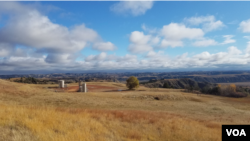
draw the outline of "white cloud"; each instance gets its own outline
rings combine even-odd
[[[235,37],[232,35],[225,35],[223,36],[225,39],[226,40],[222,43],[220,44],[227,44],[236,42],[237,41],[231,38]]]
[[[206,60],[211,58],[211,54],[209,52],[205,51],[206,52],[203,52],[194,56],[194,58],[196,58],[200,60]]]
[[[27,57],[27,50],[19,48],[18,48],[14,51],[13,56],[20,57]]]
[[[167,47],[169,46],[174,47],[183,46],[183,44],[182,40],[185,39],[191,39],[189,40],[196,39],[202,39],[204,35],[204,33],[201,29],[197,28],[189,28],[182,24],[174,23],[170,23],[169,25],[165,25],[161,30],[161,34],[164,38],[161,42],[161,47]]]
[[[206,33],[207,32],[219,29],[225,26],[223,23],[224,22],[219,21],[215,21],[213,22],[206,23],[203,25],[203,29]]]
[[[10,55],[14,50],[14,46],[11,44],[5,43],[1,43],[0,41],[0,57],[6,57]]]
[[[188,39],[193,41],[195,45],[200,46],[216,45],[218,43],[212,39],[204,38],[204,31],[200,28],[190,28],[183,24],[173,23],[166,25],[160,30],[152,30],[146,26],[142,27],[146,33],[137,31],[131,32],[130,39],[130,44],[128,50],[132,53],[147,53],[146,55],[138,57],[137,55],[127,54],[123,56],[118,56],[114,54],[109,55],[103,51],[115,50],[115,45],[110,42],[103,41],[96,31],[87,27],[83,24],[78,25],[68,28],[62,25],[54,23],[47,17],[31,6],[27,6],[14,2],[10,3],[1,3],[0,8],[0,15],[4,12],[11,15],[6,25],[2,26],[0,32],[0,64],[0,71],[13,71],[57,70],[73,71],[86,70],[127,70],[158,69],[167,69],[212,68],[223,68],[237,65],[238,66],[246,67],[250,65],[250,43],[249,41],[244,53],[235,46],[230,46],[226,52],[211,53],[207,51],[197,54],[191,56],[185,53],[172,58],[162,51],[155,52],[152,48],[159,45],[163,47],[169,46],[171,47],[184,46],[184,40]],[[207,25],[209,30],[214,30],[218,28],[221,23],[212,16],[194,19],[192,25],[202,25],[204,29]],[[78,52],[88,45],[93,45],[92,48],[103,52],[99,54],[86,56],[84,60],[76,60],[79,55]],[[232,35],[225,35],[223,44],[231,43],[235,42]],[[17,44],[28,47],[15,48]]]
[[[138,60],[137,61],[137,56],[135,55],[127,54],[124,56],[117,57],[117,60],[115,61],[120,62],[137,62]]]
[[[229,54],[238,55],[242,53],[239,49],[236,48],[238,47],[232,46],[228,48],[228,52]]]
[[[171,61],[170,57],[168,55],[164,54],[164,51],[160,51],[156,52],[155,51],[151,51],[144,57],[148,59],[149,60],[145,60],[139,63],[146,65],[146,61],[148,63],[148,67],[161,67],[167,63],[168,63],[172,64],[168,61]]]
[[[179,40],[169,40],[163,39],[161,42],[161,47],[168,47],[169,46],[174,48],[175,47],[182,47],[183,46],[183,42]]]
[[[122,63],[127,62],[125,63],[132,62],[137,62],[138,60],[137,61],[137,57],[136,55],[126,54],[125,56],[121,56],[111,55],[113,54],[109,55],[107,53],[103,52],[97,55],[90,55],[85,58],[85,61],[88,62],[97,62],[110,61],[121,62],[119,63],[124,62]]]
[[[208,52],[203,52],[200,54],[194,55],[192,58],[188,59],[187,60],[193,61],[192,64],[192,65],[201,67],[205,68],[212,67],[224,67],[229,66],[234,64],[235,65],[239,65],[246,64],[247,62],[247,57],[246,59],[244,55],[241,55],[242,52],[241,51],[237,49],[237,47],[232,46],[228,48],[228,52],[221,52],[213,54],[211,54]]]
[[[38,49],[45,50],[50,53],[73,53],[78,52],[88,45],[90,43],[94,43],[95,45],[93,48],[101,51],[114,49],[114,45],[110,42],[103,42],[101,38],[95,30],[88,28],[83,24],[77,25],[71,28],[68,28],[62,25],[57,24],[52,22],[47,16],[43,15],[38,11],[32,7],[14,2],[7,2],[5,3],[1,3],[0,8],[0,14],[4,12],[11,14],[7,23],[1,28],[0,33],[0,42],[4,42],[12,44],[17,44]],[[13,11],[13,7],[15,8]]]
[[[148,58],[158,57],[163,55],[164,53],[164,51],[159,51],[157,52],[153,51],[149,51],[147,55],[145,56]]]
[[[107,53],[103,52],[98,55],[89,55],[89,56],[85,58],[85,61],[89,62],[92,61],[102,61],[106,59],[107,55]]]
[[[150,35],[144,35],[144,33],[143,32],[135,31],[131,33],[130,37],[130,41],[134,43],[141,44],[147,44],[149,41],[151,37]]]
[[[132,32],[130,36],[130,40],[131,44],[130,43],[128,50],[130,51],[128,52],[135,53],[141,53],[149,51],[153,49],[149,43],[151,39],[151,36],[149,35],[144,35],[144,33],[143,32],[135,31],[133,32]]]
[[[250,19],[249,19],[245,21],[242,21],[239,26],[239,28],[242,32],[246,33],[250,32]]]
[[[72,61],[68,55],[59,56],[53,56],[58,59],[54,60],[64,59],[63,63],[59,63],[55,64],[46,62],[49,57],[42,57],[38,58],[30,57],[9,57],[5,59],[0,60],[0,71],[14,71],[18,68],[18,71],[26,70],[61,70],[65,71],[68,70],[72,71],[77,70],[131,70],[156,69],[193,69],[197,68],[201,69],[212,68],[225,68],[235,66],[242,67],[246,67],[250,65],[250,61],[249,60],[250,56],[246,51],[244,55],[237,47],[230,46],[227,51],[215,53],[213,54],[206,51],[192,56],[188,56],[188,52],[173,58],[169,57],[161,51],[156,52],[150,51],[143,59],[139,60],[136,55],[127,54],[124,56],[108,55],[104,52],[97,55],[91,55],[86,57],[84,61]],[[64,61],[69,60],[70,61]]]
[[[247,47],[245,51],[246,51],[246,53],[250,54],[250,41],[248,42],[247,43]]]
[[[160,38],[159,37],[155,37],[151,39],[150,43],[154,45],[158,44],[160,42]]]
[[[137,16],[145,14],[147,10],[151,9],[153,5],[153,1],[123,1],[119,2],[111,6],[110,9],[112,11],[119,14],[132,14],[133,16]]]
[[[31,11],[29,10],[34,10],[36,9],[29,5],[23,5],[19,3],[15,2],[8,1],[10,2],[1,2],[0,9],[0,14],[5,13],[25,13]]]
[[[109,42],[97,42],[99,43],[94,43],[93,45],[93,49],[101,51],[112,51],[116,49],[116,47],[113,43]]]
[[[166,39],[174,40],[189,39],[195,39],[203,37],[204,33],[201,29],[197,28],[189,28],[182,24],[175,23],[171,23],[168,25],[163,26],[162,31],[161,29],[161,33],[165,38]]]
[[[203,26],[202,30],[203,29],[206,33],[207,32],[219,29],[225,26],[222,21],[218,20],[216,21],[215,17],[213,16],[201,16],[197,17],[185,18],[184,21],[192,25],[197,25],[195,26],[202,24]]]
[[[137,54],[139,53],[143,53],[149,51],[153,49],[150,45],[144,44],[130,44],[128,50],[129,52]]]
[[[215,17],[213,16],[199,16],[201,17],[197,17],[185,18],[184,21],[190,24],[195,25],[199,25],[206,22],[210,22],[215,21]]]
[[[193,43],[194,46],[201,47],[210,46],[219,44],[214,40],[212,39],[201,39],[203,40],[198,40]]]
[[[52,23],[48,18],[42,15],[36,11],[32,11],[23,15],[15,16],[15,18],[10,21],[6,26],[1,29],[0,33],[0,37],[1,37],[0,41],[4,42],[8,42],[18,44],[20,44],[31,47],[47,49],[53,52],[71,52],[78,51],[84,48],[87,43],[87,41],[92,40],[97,37],[97,33],[92,30],[87,28],[83,25],[75,27],[71,32],[65,27]],[[76,34],[81,32],[87,35],[80,36]],[[89,36],[87,36],[88,34],[89,32]]]
[[[71,54],[61,54],[63,53],[59,54],[55,54],[52,53],[48,54],[45,60],[47,63],[51,63],[64,64],[64,63],[66,64],[72,62],[74,62],[76,58],[75,57],[70,55]]]

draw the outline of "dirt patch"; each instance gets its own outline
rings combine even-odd
[[[198,102],[204,102],[204,100],[192,97],[188,99],[191,101]]]
[[[87,85],[88,91],[92,92],[93,91],[109,91],[114,90],[118,91],[119,88],[115,87],[103,86],[98,85],[100,86],[96,85]]]
[[[120,90],[120,91],[124,91],[120,88],[116,87],[105,86],[95,85],[87,85],[87,88],[88,92],[105,92],[116,91],[116,92]],[[58,91],[62,92],[60,91],[69,92],[77,92],[79,90],[79,86],[70,86],[66,88],[58,88],[52,87],[52,89],[56,90],[54,91]]]
[[[184,96],[168,95],[130,95],[128,96],[124,96],[123,98],[142,100],[175,100],[173,101],[185,100],[188,98]]]

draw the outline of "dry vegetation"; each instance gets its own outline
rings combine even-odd
[[[232,83],[236,85],[237,86],[250,86],[250,82],[232,82],[228,83],[217,83],[223,85],[227,85]]]
[[[56,141],[87,140],[91,141],[100,140],[108,140],[112,141],[120,140],[154,140],[158,141],[163,140],[169,140],[173,141],[182,140],[198,141],[203,140],[221,140],[221,124],[250,124],[250,98],[231,98],[208,95],[197,96],[197,94],[185,93],[180,90],[168,89],[152,89],[141,87],[135,91],[90,92],[85,94],[72,92],[55,92],[47,87],[55,87],[55,85],[41,85],[21,84],[0,80],[0,140],[21,141],[44,141],[51,140]],[[116,87],[120,89],[126,90],[125,85],[117,83],[110,83],[92,82],[91,84]],[[159,97],[159,100],[155,100],[154,97]]]

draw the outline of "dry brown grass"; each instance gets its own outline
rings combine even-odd
[[[90,110],[65,108],[49,108],[45,107],[41,108],[37,107],[21,107],[0,105],[0,127],[10,127],[24,129],[28,132],[25,134],[29,140],[37,139],[46,141],[49,140],[57,141],[82,140],[158,140],[163,140],[167,139],[172,140],[193,140],[191,141],[200,140],[220,140],[220,127],[217,123],[216,126],[209,126],[201,124],[201,122],[171,114],[166,113],[135,111]]]
[[[45,88],[58,85],[41,85],[21,84],[0,80],[0,140],[58,140],[62,141],[71,140],[167,140],[221,140],[221,124],[250,124],[250,98],[231,98],[208,95],[197,96],[196,94],[189,93],[185,93],[180,90],[172,89],[152,89],[141,87],[135,91],[107,92],[75,93],[55,92]],[[124,84],[96,82],[91,84],[121,88],[126,88]],[[158,100],[151,99],[146,97],[160,97],[161,95],[162,99]]]

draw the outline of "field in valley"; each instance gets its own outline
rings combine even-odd
[[[55,91],[58,85],[47,85],[23,84],[6,81],[0,79],[0,140],[8,141],[45,141],[49,140],[58,141],[66,141],[79,140],[94,141],[98,140],[111,141],[122,141],[130,140],[136,141],[140,140],[163,141],[169,140],[174,141],[184,140],[189,141],[203,141],[221,140],[221,124],[250,124],[250,97],[242,98],[231,98],[208,95],[198,95],[191,93],[184,92],[179,89],[146,88],[142,86],[138,89],[134,91],[128,91],[124,84],[108,82],[88,82],[89,92],[85,93],[74,92],[77,90],[77,84],[70,84],[67,90]]]

